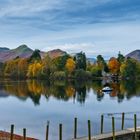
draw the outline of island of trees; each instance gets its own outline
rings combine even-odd
[[[52,58],[47,55],[43,58],[41,58],[39,50],[34,50],[33,54],[28,58],[22,58],[16,57],[15,59],[7,61],[3,63],[0,63],[0,77],[6,78],[25,79],[35,79],[56,80],[76,79],[77,80],[85,80],[101,78],[105,76],[108,77],[116,77],[119,79],[139,79],[140,77],[140,62],[134,59],[130,58],[126,58],[120,53],[119,53],[117,58],[113,57],[112,57],[107,61],[106,62],[102,56],[103,55],[98,55],[96,60],[97,61],[93,63],[89,61],[88,60],[84,52],[80,52],[72,56],[68,54],[63,55],[58,57]]]

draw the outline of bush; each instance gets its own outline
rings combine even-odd
[[[66,73],[63,71],[57,71],[53,73],[51,73],[50,78],[50,80],[65,80],[66,78]]]
[[[74,78],[78,80],[87,80],[92,78],[92,76],[91,72],[87,71],[82,70],[84,69],[78,69],[80,70],[76,70],[74,74]]]
[[[91,70],[92,76],[95,77],[101,77],[102,75],[102,70],[98,67],[93,67]]]

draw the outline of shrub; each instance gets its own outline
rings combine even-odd
[[[85,71],[82,69],[78,69],[80,70],[76,70],[74,74],[74,78],[78,80],[87,80],[92,78],[92,76],[90,72],[89,71]]]
[[[51,73],[50,78],[50,80],[65,80],[66,78],[66,73],[63,71],[57,71],[53,73]]]
[[[101,77],[102,75],[102,70],[98,67],[93,67],[91,70],[92,76],[95,77]]]

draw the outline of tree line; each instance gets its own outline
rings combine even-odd
[[[112,57],[108,60],[110,61],[105,61],[102,55],[98,55],[95,63],[90,63],[92,62],[88,61],[84,52],[80,52],[72,56],[68,54],[54,58],[52,58],[48,55],[47,55],[43,58],[41,58],[39,50],[35,50],[32,55],[28,58],[22,58],[16,57],[15,59],[7,61],[4,63],[0,63],[0,77],[6,78],[25,79],[37,79],[58,80],[72,79],[83,80],[93,79],[105,76],[114,76],[125,79],[138,79],[140,74],[140,62],[134,59],[130,58],[125,58],[120,52],[117,57]]]

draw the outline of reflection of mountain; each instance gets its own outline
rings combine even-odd
[[[123,81],[120,83],[110,83],[110,85],[113,89],[113,91],[109,94],[102,93],[100,89],[102,89],[103,85],[102,86],[101,81],[95,81],[91,83],[75,83],[77,82],[71,83],[59,82],[52,85],[51,84],[44,81],[29,80],[27,81],[21,81],[16,82],[10,81],[0,82],[0,96],[1,98],[10,96],[14,96],[23,101],[24,101],[28,98],[29,98],[33,101],[35,105],[39,105],[40,103],[41,96],[44,96],[46,99],[48,101],[50,97],[53,97],[59,100],[67,101],[71,99],[75,100],[76,99],[80,104],[84,104],[88,96],[88,93],[92,90],[95,95],[97,96],[97,100],[99,101],[103,100],[104,96],[110,96],[111,98],[115,98],[114,97],[118,99],[118,102],[122,102],[124,98],[129,99],[133,97],[134,96],[140,96],[140,82],[135,82],[137,83],[130,81]]]

